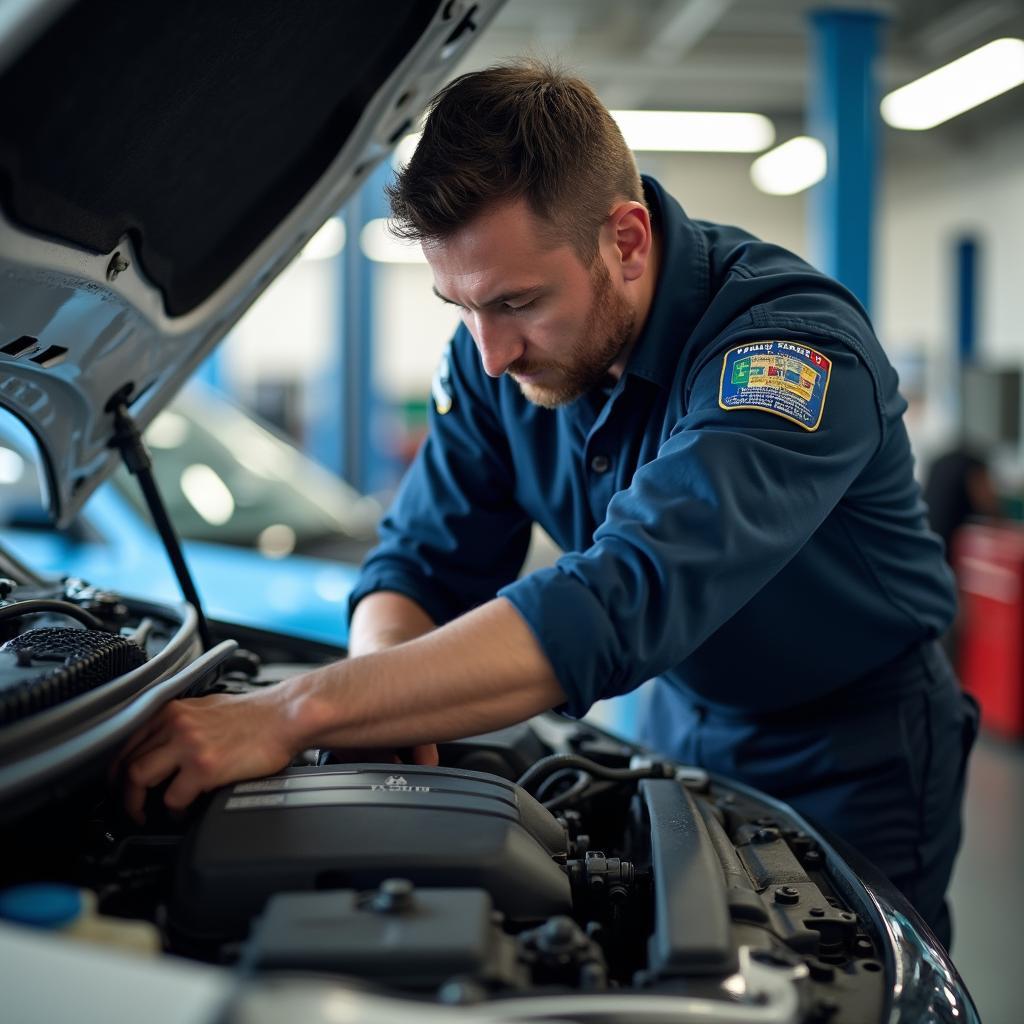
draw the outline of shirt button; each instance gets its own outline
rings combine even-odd
[[[602,474],[608,471],[611,465],[611,461],[606,455],[598,454],[593,457],[590,464],[591,468],[595,473]]]

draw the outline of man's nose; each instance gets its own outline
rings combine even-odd
[[[483,368],[488,375],[495,378],[501,376],[510,365],[520,358],[525,349],[525,345],[515,325],[500,323],[494,318],[479,313],[474,316],[471,331],[481,356]]]

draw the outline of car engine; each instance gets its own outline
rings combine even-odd
[[[251,976],[303,974],[341,978],[374,991],[448,1005],[483,1005],[544,995],[677,996],[695,1014],[675,1019],[842,1021],[881,1020],[887,989],[882,943],[832,876],[827,850],[784,807],[690,767],[667,761],[589,725],[549,713],[514,728],[440,746],[441,766],[335,763],[330,751],[307,751],[280,775],[238,783],[206,795],[184,815],[171,814],[152,791],[144,827],[129,820],[108,774],[120,744],[159,705],[172,697],[266,687],[340,652],[310,643],[213,624],[215,647],[201,652],[188,606],[161,609],[66,580],[56,587],[21,585],[0,609],[0,789],[5,889],[53,882],[90,892],[103,919],[150,922],[164,952]]]

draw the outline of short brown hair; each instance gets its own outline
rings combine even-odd
[[[555,240],[569,242],[587,265],[596,257],[599,228],[618,199],[645,201],[636,163],[612,117],[588,84],[539,61],[521,61],[459,76],[432,99],[420,142],[409,162],[387,190],[393,216],[392,229],[399,237],[418,241],[446,238],[494,203],[526,198],[533,212],[550,224]]]

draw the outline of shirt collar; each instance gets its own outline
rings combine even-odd
[[[652,303],[644,325],[627,362],[625,373],[643,378],[665,388],[671,384],[683,347],[709,303],[709,260],[703,233],[685,213],[679,203],[663,189],[655,179],[643,175],[644,192],[661,245],[659,275]]]

